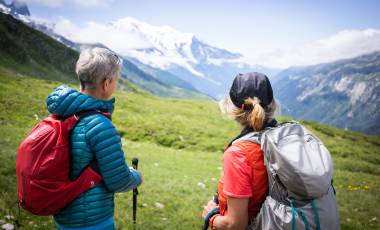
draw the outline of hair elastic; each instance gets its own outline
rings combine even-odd
[[[241,106],[241,109],[244,110],[245,110],[245,107],[246,109],[244,102]],[[253,110],[257,104],[256,102],[254,105],[253,103],[252,110]]]

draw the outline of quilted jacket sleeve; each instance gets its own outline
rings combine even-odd
[[[91,116],[91,119],[86,126],[86,138],[92,150],[95,154],[100,171],[106,186],[110,191],[117,192],[128,191],[140,185],[142,181],[140,173],[135,170],[129,168],[126,164],[120,138],[115,128],[110,120],[104,116],[99,114]]]

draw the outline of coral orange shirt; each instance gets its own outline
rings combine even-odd
[[[263,152],[258,144],[247,141],[244,141],[235,143],[226,149],[224,153],[224,168],[218,184],[219,204],[222,216],[226,214],[228,210],[227,203],[227,196],[235,198],[249,198],[249,208],[248,206],[249,219],[252,220],[258,213],[268,193],[268,181],[266,169],[264,162]]]

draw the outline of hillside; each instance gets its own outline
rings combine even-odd
[[[114,122],[121,135],[124,148],[128,161],[135,156],[140,157],[140,168],[144,176],[144,183],[140,190],[138,214],[138,229],[145,229],[181,229],[199,229],[201,223],[199,215],[202,206],[216,189],[216,179],[219,175],[223,146],[239,131],[234,123],[220,115],[216,104],[212,102],[172,100],[128,92],[118,91],[116,95],[116,109],[114,115]],[[380,199],[380,137],[363,135],[355,132],[345,131],[311,122],[302,122],[326,143],[334,159],[335,171],[334,181],[337,191],[342,229],[378,229],[380,212],[377,206]],[[14,163],[17,146],[33,126],[47,114],[44,101],[47,94],[61,83],[35,79],[0,68],[0,178],[0,219],[9,213],[15,218],[17,211],[14,202],[16,195]],[[131,229],[131,193],[116,195],[116,225],[123,229]],[[28,225],[24,229],[52,228],[51,218],[35,218],[22,211],[22,223]],[[164,204],[164,208],[156,208],[156,202]]]
[[[75,74],[74,69],[75,63],[78,58],[78,53],[57,42],[53,39],[40,32],[28,27],[19,21],[8,15],[0,13],[0,63],[4,66],[16,70],[20,73],[26,74],[43,79],[54,79],[60,81],[75,82]]]
[[[328,124],[344,129],[354,130],[371,134],[380,134],[380,52],[373,53],[350,59],[312,66],[302,67],[293,67],[279,73],[276,77],[273,85],[275,94],[280,101],[283,109],[282,112],[289,116],[312,120]]]

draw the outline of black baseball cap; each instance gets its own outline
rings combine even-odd
[[[229,93],[231,100],[236,107],[241,108],[244,103],[245,99],[250,98],[256,97],[260,99],[260,105],[264,108],[272,102],[273,98],[273,91],[268,77],[264,74],[256,72],[250,72],[243,74],[238,74],[235,78],[232,85]]]

